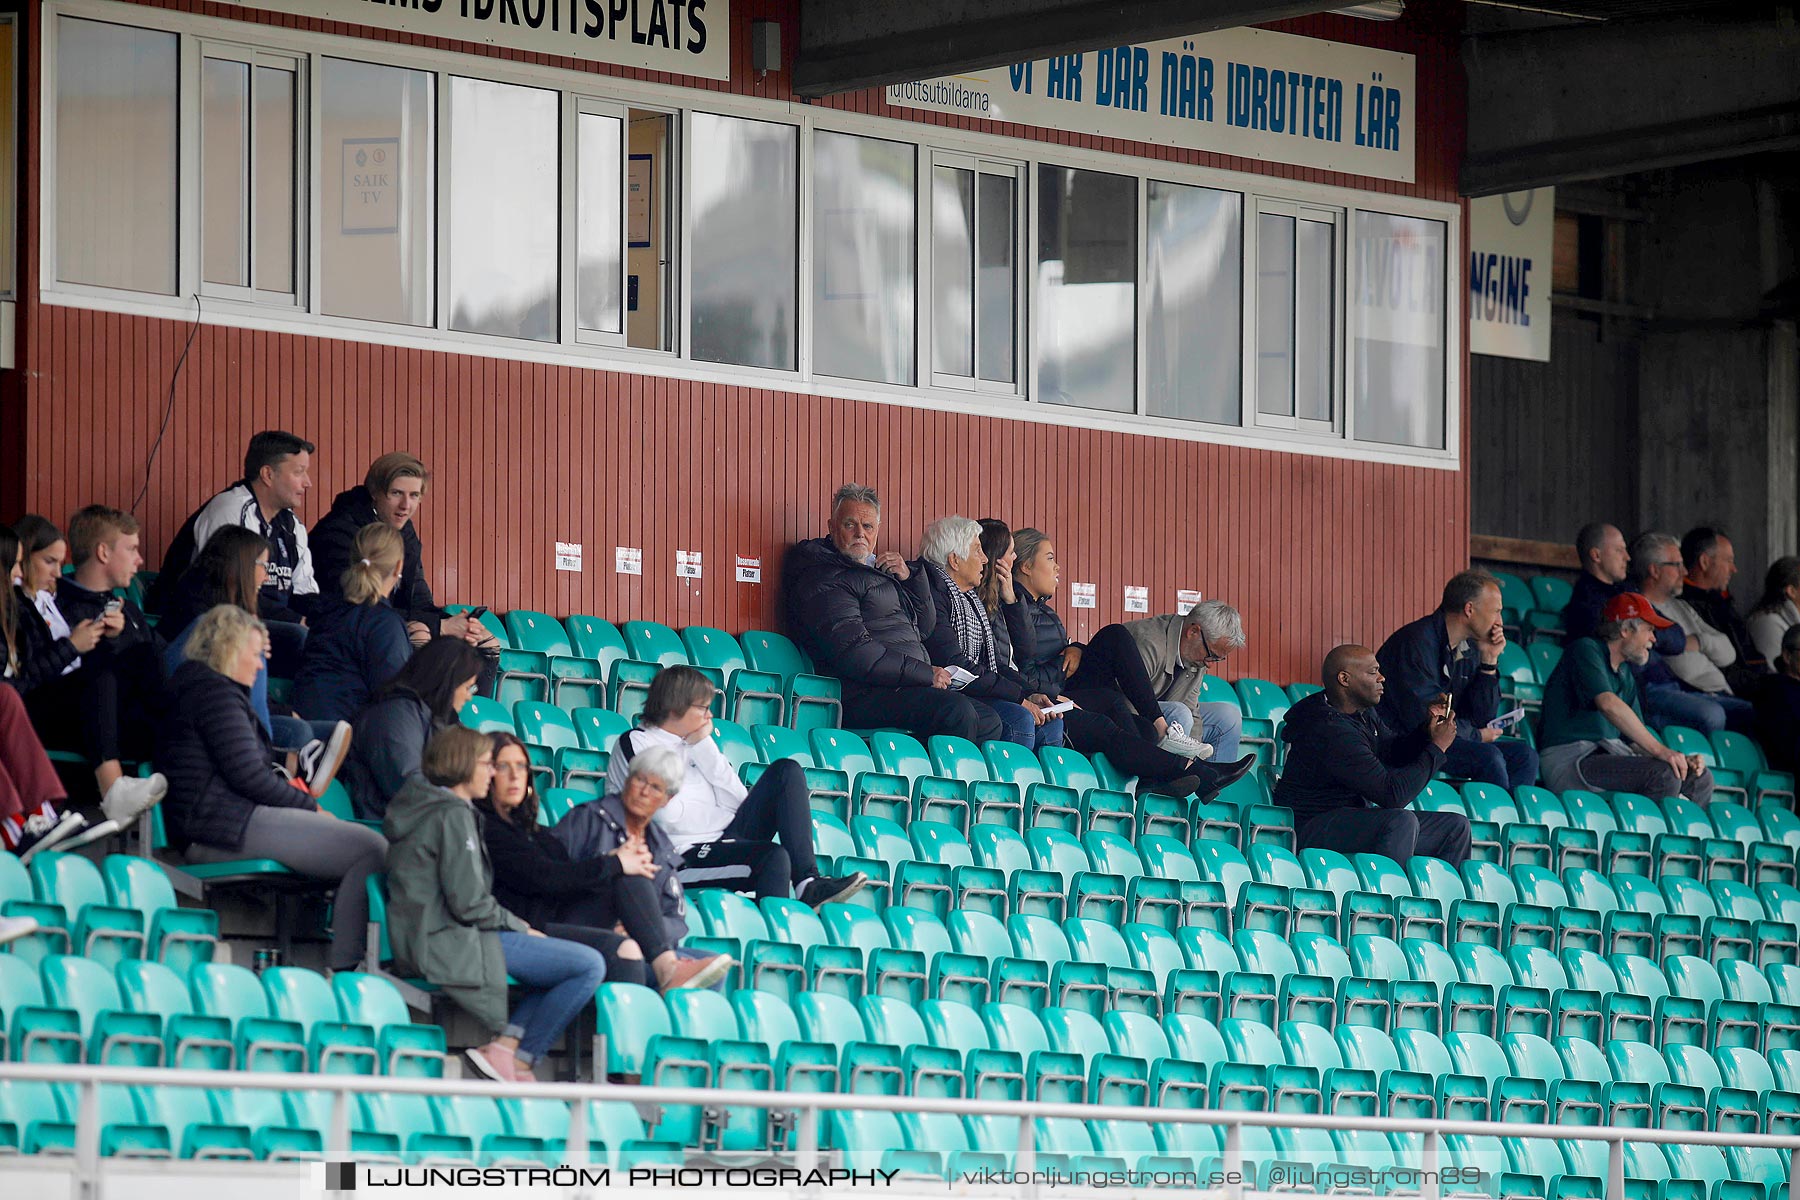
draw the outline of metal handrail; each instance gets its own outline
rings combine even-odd
[[[77,1169],[89,1180],[97,1176],[99,1160],[99,1086],[110,1085],[333,1092],[333,1111],[325,1152],[350,1155],[349,1105],[352,1094],[373,1093],[539,1098],[571,1102],[565,1156],[572,1165],[588,1162],[585,1102],[604,1100],[638,1103],[798,1110],[795,1159],[802,1171],[818,1166],[820,1112],[855,1111],[1018,1117],[1021,1122],[1016,1170],[1029,1173],[1035,1164],[1037,1118],[1222,1126],[1226,1129],[1223,1170],[1242,1175],[1241,1130],[1245,1127],[1364,1131],[1424,1135],[1422,1200],[1436,1200],[1438,1164],[1444,1135],[1606,1142],[1609,1152],[1605,1200],[1624,1200],[1624,1146],[1629,1143],[1765,1148],[1790,1152],[1787,1200],[1800,1199],[1800,1138],[1762,1133],[1380,1117],[980,1099],[558,1082],[507,1083],[416,1077],[276,1073],[0,1062],[0,1078],[78,1085],[81,1089],[76,1138]]]

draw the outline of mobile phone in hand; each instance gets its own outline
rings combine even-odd
[[[466,615],[469,620],[478,622],[490,611],[488,607],[484,605],[471,609]]]
[[[122,612],[123,605],[123,601],[117,598],[113,598],[106,603],[103,610],[104,615],[113,615]]]

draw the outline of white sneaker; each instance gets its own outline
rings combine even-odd
[[[68,838],[61,846],[61,850],[72,851],[97,840],[123,832],[125,827],[118,822],[110,819],[86,827],[80,832]]]
[[[80,813],[66,812],[54,819],[50,815],[40,811],[25,821],[22,836],[15,851],[22,865],[29,863],[38,852],[49,849],[82,830],[86,825],[86,820]]]
[[[168,783],[163,774],[157,773],[145,778],[134,778],[122,776],[108,789],[100,805],[107,818],[122,828],[129,826],[143,813],[161,801],[167,795]]]
[[[1205,760],[1211,758],[1214,752],[1213,746],[1189,737],[1184,734],[1172,730],[1159,741],[1159,748],[1183,758]]]
[[[33,934],[39,929],[39,922],[33,917],[0,917],[0,944],[5,944]]]
[[[336,725],[329,739],[324,741],[314,739],[298,752],[299,776],[306,784],[310,795],[316,800],[324,795],[347,756],[353,730],[349,723],[340,721]]]

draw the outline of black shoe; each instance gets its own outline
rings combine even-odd
[[[1185,798],[1208,784],[1199,774],[1188,774],[1171,780],[1159,781],[1140,778],[1135,789],[1135,795],[1140,800],[1149,795],[1159,795],[1177,798]],[[1196,762],[1195,767],[1204,765]]]
[[[1220,763],[1202,762],[1193,764],[1192,769],[1205,781],[1196,790],[1196,802],[1206,802],[1249,773],[1258,761],[1253,753],[1231,763]]]
[[[828,903],[847,900],[862,890],[868,884],[868,876],[860,871],[844,877],[815,877],[802,888],[798,898],[810,907],[816,910]]]

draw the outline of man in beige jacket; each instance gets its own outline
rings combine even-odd
[[[1246,643],[1240,612],[1223,601],[1209,600],[1199,603],[1185,615],[1170,614],[1126,622],[1123,626],[1135,643],[1166,720],[1190,736],[1213,747],[1212,762],[1229,763],[1239,758],[1242,714],[1235,703],[1203,701],[1201,697],[1206,672]]]

